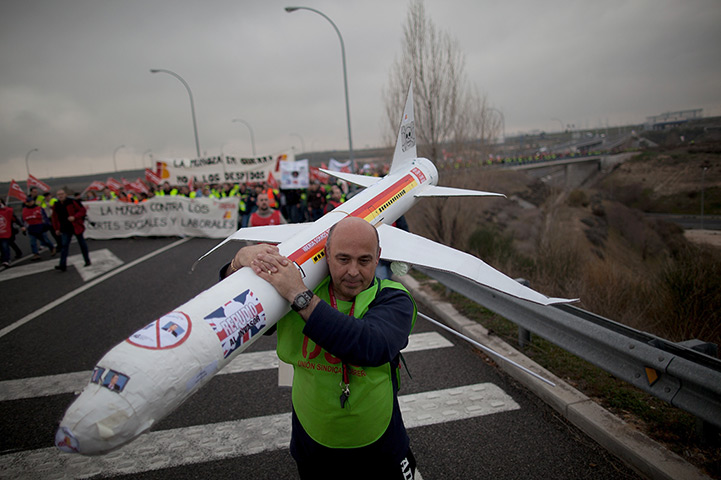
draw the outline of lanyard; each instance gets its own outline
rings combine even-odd
[[[340,385],[342,392],[340,396],[340,402],[341,408],[344,408],[345,404],[348,399],[350,394],[349,383],[349,370],[348,365],[344,362],[342,362],[342,380]],[[330,301],[332,308],[338,310],[337,302],[334,293],[333,285],[331,280],[328,288]],[[353,316],[355,307],[355,297],[348,315]]]

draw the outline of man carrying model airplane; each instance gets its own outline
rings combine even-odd
[[[251,267],[256,274],[273,285],[280,295],[290,302],[293,310],[278,322],[278,357],[294,367],[292,396],[293,412],[290,451],[296,461],[301,478],[414,478],[415,464],[397,400],[400,350],[405,347],[416,316],[415,302],[400,283],[374,278],[380,254],[379,238],[375,227],[361,218],[347,217],[331,227],[324,250],[330,275],[312,291],[307,289],[295,264],[279,253],[276,247],[264,244],[242,248],[222,273],[226,277],[242,267]]]

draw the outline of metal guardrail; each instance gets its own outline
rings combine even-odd
[[[714,426],[721,429],[721,360],[701,353],[695,350],[629,327],[570,305],[543,306],[507,295],[450,273],[442,272],[419,267],[414,267],[454,291],[514,322],[521,328],[532,332],[623,380],[667,402],[692,414]]]

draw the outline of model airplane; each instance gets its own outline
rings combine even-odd
[[[291,309],[289,305],[270,284],[261,279],[249,268],[242,268],[221,282],[135,333],[107,353],[97,364],[88,384],[67,411],[56,434],[55,445],[63,451],[85,454],[103,454],[134,439],[176,408]],[[455,273],[507,294],[544,305],[569,301],[564,299],[549,298],[518,283],[475,257],[390,226],[420,198],[436,196],[503,196],[499,194],[437,186],[438,172],[430,160],[416,157],[412,86],[410,87],[389,175],[380,178],[333,172],[327,173],[367,188],[314,223],[282,225],[241,229],[201,258],[231,240],[245,240],[277,243],[281,254],[292,260],[300,271],[308,288],[315,288],[328,274],[324,250],[329,228],[347,216],[360,217],[377,227],[380,238],[382,259],[413,264]]]

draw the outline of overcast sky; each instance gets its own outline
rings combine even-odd
[[[284,12],[285,5],[302,5],[320,10],[336,22],[346,45],[353,147],[381,146],[388,135],[381,96],[394,58],[400,55],[402,31],[408,7],[407,0],[303,0],[299,3],[275,0],[160,1],[156,0],[3,0],[0,4],[0,180],[26,179],[25,157],[29,151],[30,172],[39,177],[114,171],[113,151],[120,170],[140,167],[142,159],[149,164],[149,149],[154,157],[196,157],[188,94],[181,82],[166,73],[150,74],[150,68],[173,70],[187,81],[194,95],[201,154],[251,155],[250,129],[232,119],[241,118],[253,127],[257,154],[271,154],[290,148],[311,150],[348,149],[340,42],[330,23],[311,11]],[[683,109],[704,108],[704,116],[721,115],[721,3],[717,0],[605,0],[601,1],[471,0],[425,0],[427,14],[437,27],[457,39],[466,57],[467,78],[505,116],[506,134],[534,130],[559,131],[562,123],[584,128],[643,122],[647,116]]]

